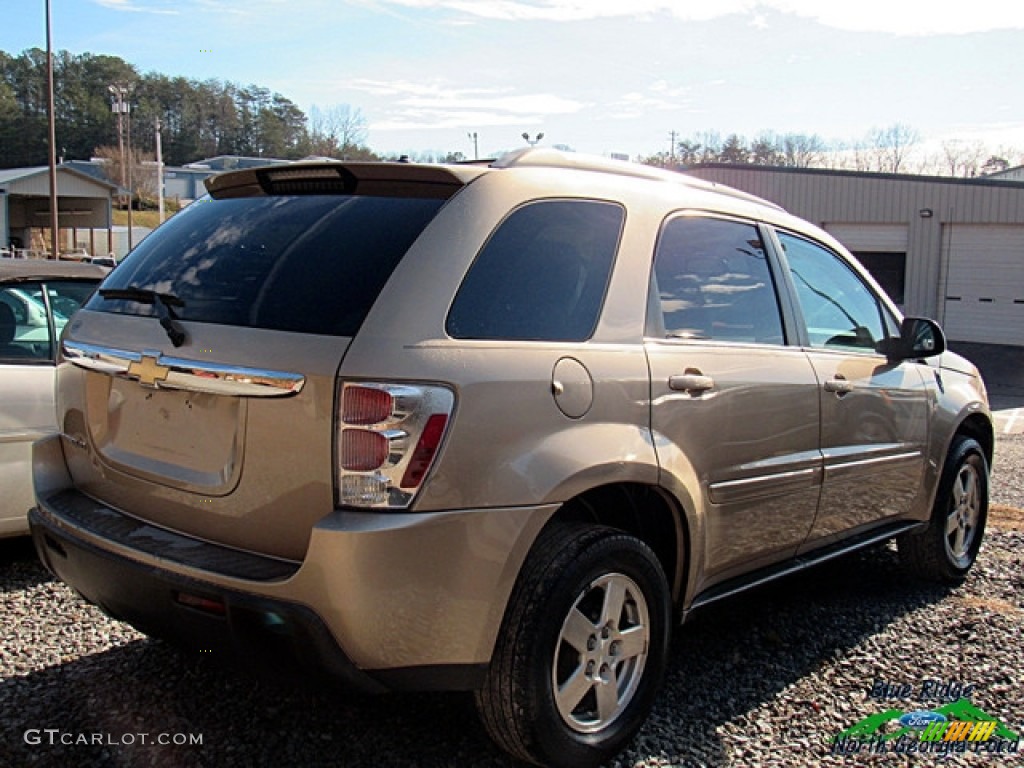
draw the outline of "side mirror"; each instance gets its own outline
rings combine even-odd
[[[891,360],[900,360],[931,357],[943,353],[947,348],[944,334],[939,324],[929,318],[906,317],[901,324],[901,333],[899,338],[888,338],[879,343],[877,350]]]

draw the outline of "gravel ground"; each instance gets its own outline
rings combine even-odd
[[[993,503],[1024,509],[1024,434],[1000,436],[997,440],[993,470],[991,499]]]
[[[926,679],[944,686],[972,686],[970,700],[1024,736],[1024,515],[1000,509],[978,563],[966,585],[951,591],[907,582],[891,547],[875,548],[705,610],[677,635],[664,689],[650,721],[615,767],[698,766],[1024,765],[1022,755],[831,755],[827,739],[864,718],[893,707],[906,710],[937,706],[920,692]],[[240,766],[510,766],[511,762],[489,745],[465,696],[424,694],[371,698],[294,688],[222,668],[215,658],[183,655],[102,616],[48,577],[24,542],[0,542],[0,766]],[[998,440],[992,503],[1024,509],[1024,436],[1006,436]],[[875,682],[912,688],[907,699],[880,701],[868,695]]]

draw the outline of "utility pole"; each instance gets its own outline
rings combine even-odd
[[[470,139],[472,139],[474,146],[474,160],[479,160],[478,145],[478,133],[475,131],[467,134]]]
[[[670,159],[673,166],[675,165],[675,152],[677,144],[676,138],[677,134],[676,130],[669,131],[670,139]]]
[[[49,191],[51,242],[51,253],[50,258],[55,259],[59,258],[59,229],[56,161],[55,120],[55,110],[52,43],[51,26],[51,7],[50,0],[46,0],[47,69],[47,84],[49,148]]]
[[[155,145],[157,169],[157,178],[158,198],[159,224],[163,223],[165,214],[164,203],[164,184],[162,154],[161,126],[160,119],[156,117],[155,126]]]
[[[133,199],[134,195],[133,188],[133,165],[131,149],[131,132],[130,103],[125,103],[126,113],[127,137],[126,137],[128,161],[128,251],[130,252],[133,248]]]
[[[130,105],[126,99],[129,93],[129,87],[119,84],[110,84],[108,90],[112,96],[112,112],[117,113],[119,151],[121,162],[121,187],[128,190],[128,251],[132,249],[132,180],[129,165],[131,161],[130,112]],[[125,150],[125,131],[124,127],[126,114],[128,116],[127,143],[127,158]]]

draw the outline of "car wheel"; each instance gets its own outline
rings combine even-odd
[[[620,751],[642,726],[652,706],[664,669],[669,633],[670,601],[666,577],[652,549],[635,537],[607,527],[557,525],[542,532],[521,571],[509,603],[484,687],[476,693],[476,703],[482,722],[495,743],[515,757],[546,766],[596,766]]]
[[[959,435],[952,444],[941,476],[930,525],[924,532],[905,534],[898,538],[898,546],[901,559],[913,573],[928,579],[953,585],[962,582],[975,561],[981,545],[987,518],[989,495],[989,470],[985,455],[977,440]]]

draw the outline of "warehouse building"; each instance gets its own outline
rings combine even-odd
[[[51,221],[49,167],[39,167],[0,170],[0,249],[7,254],[32,251],[32,230],[49,229]],[[112,221],[112,200],[115,186],[74,169],[60,166],[56,169],[58,222],[59,229],[71,231],[73,236],[86,236],[90,254],[95,254],[109,247]],[[97,241],[96,229],[107,230]]]
[[[685,173],[743,190],[772,201],[827,230],[859,258],[907,314],[930,316],[940,321],[950,340],[1024,346],[1024,181],[969,179],[704,163],[690,168]]]

